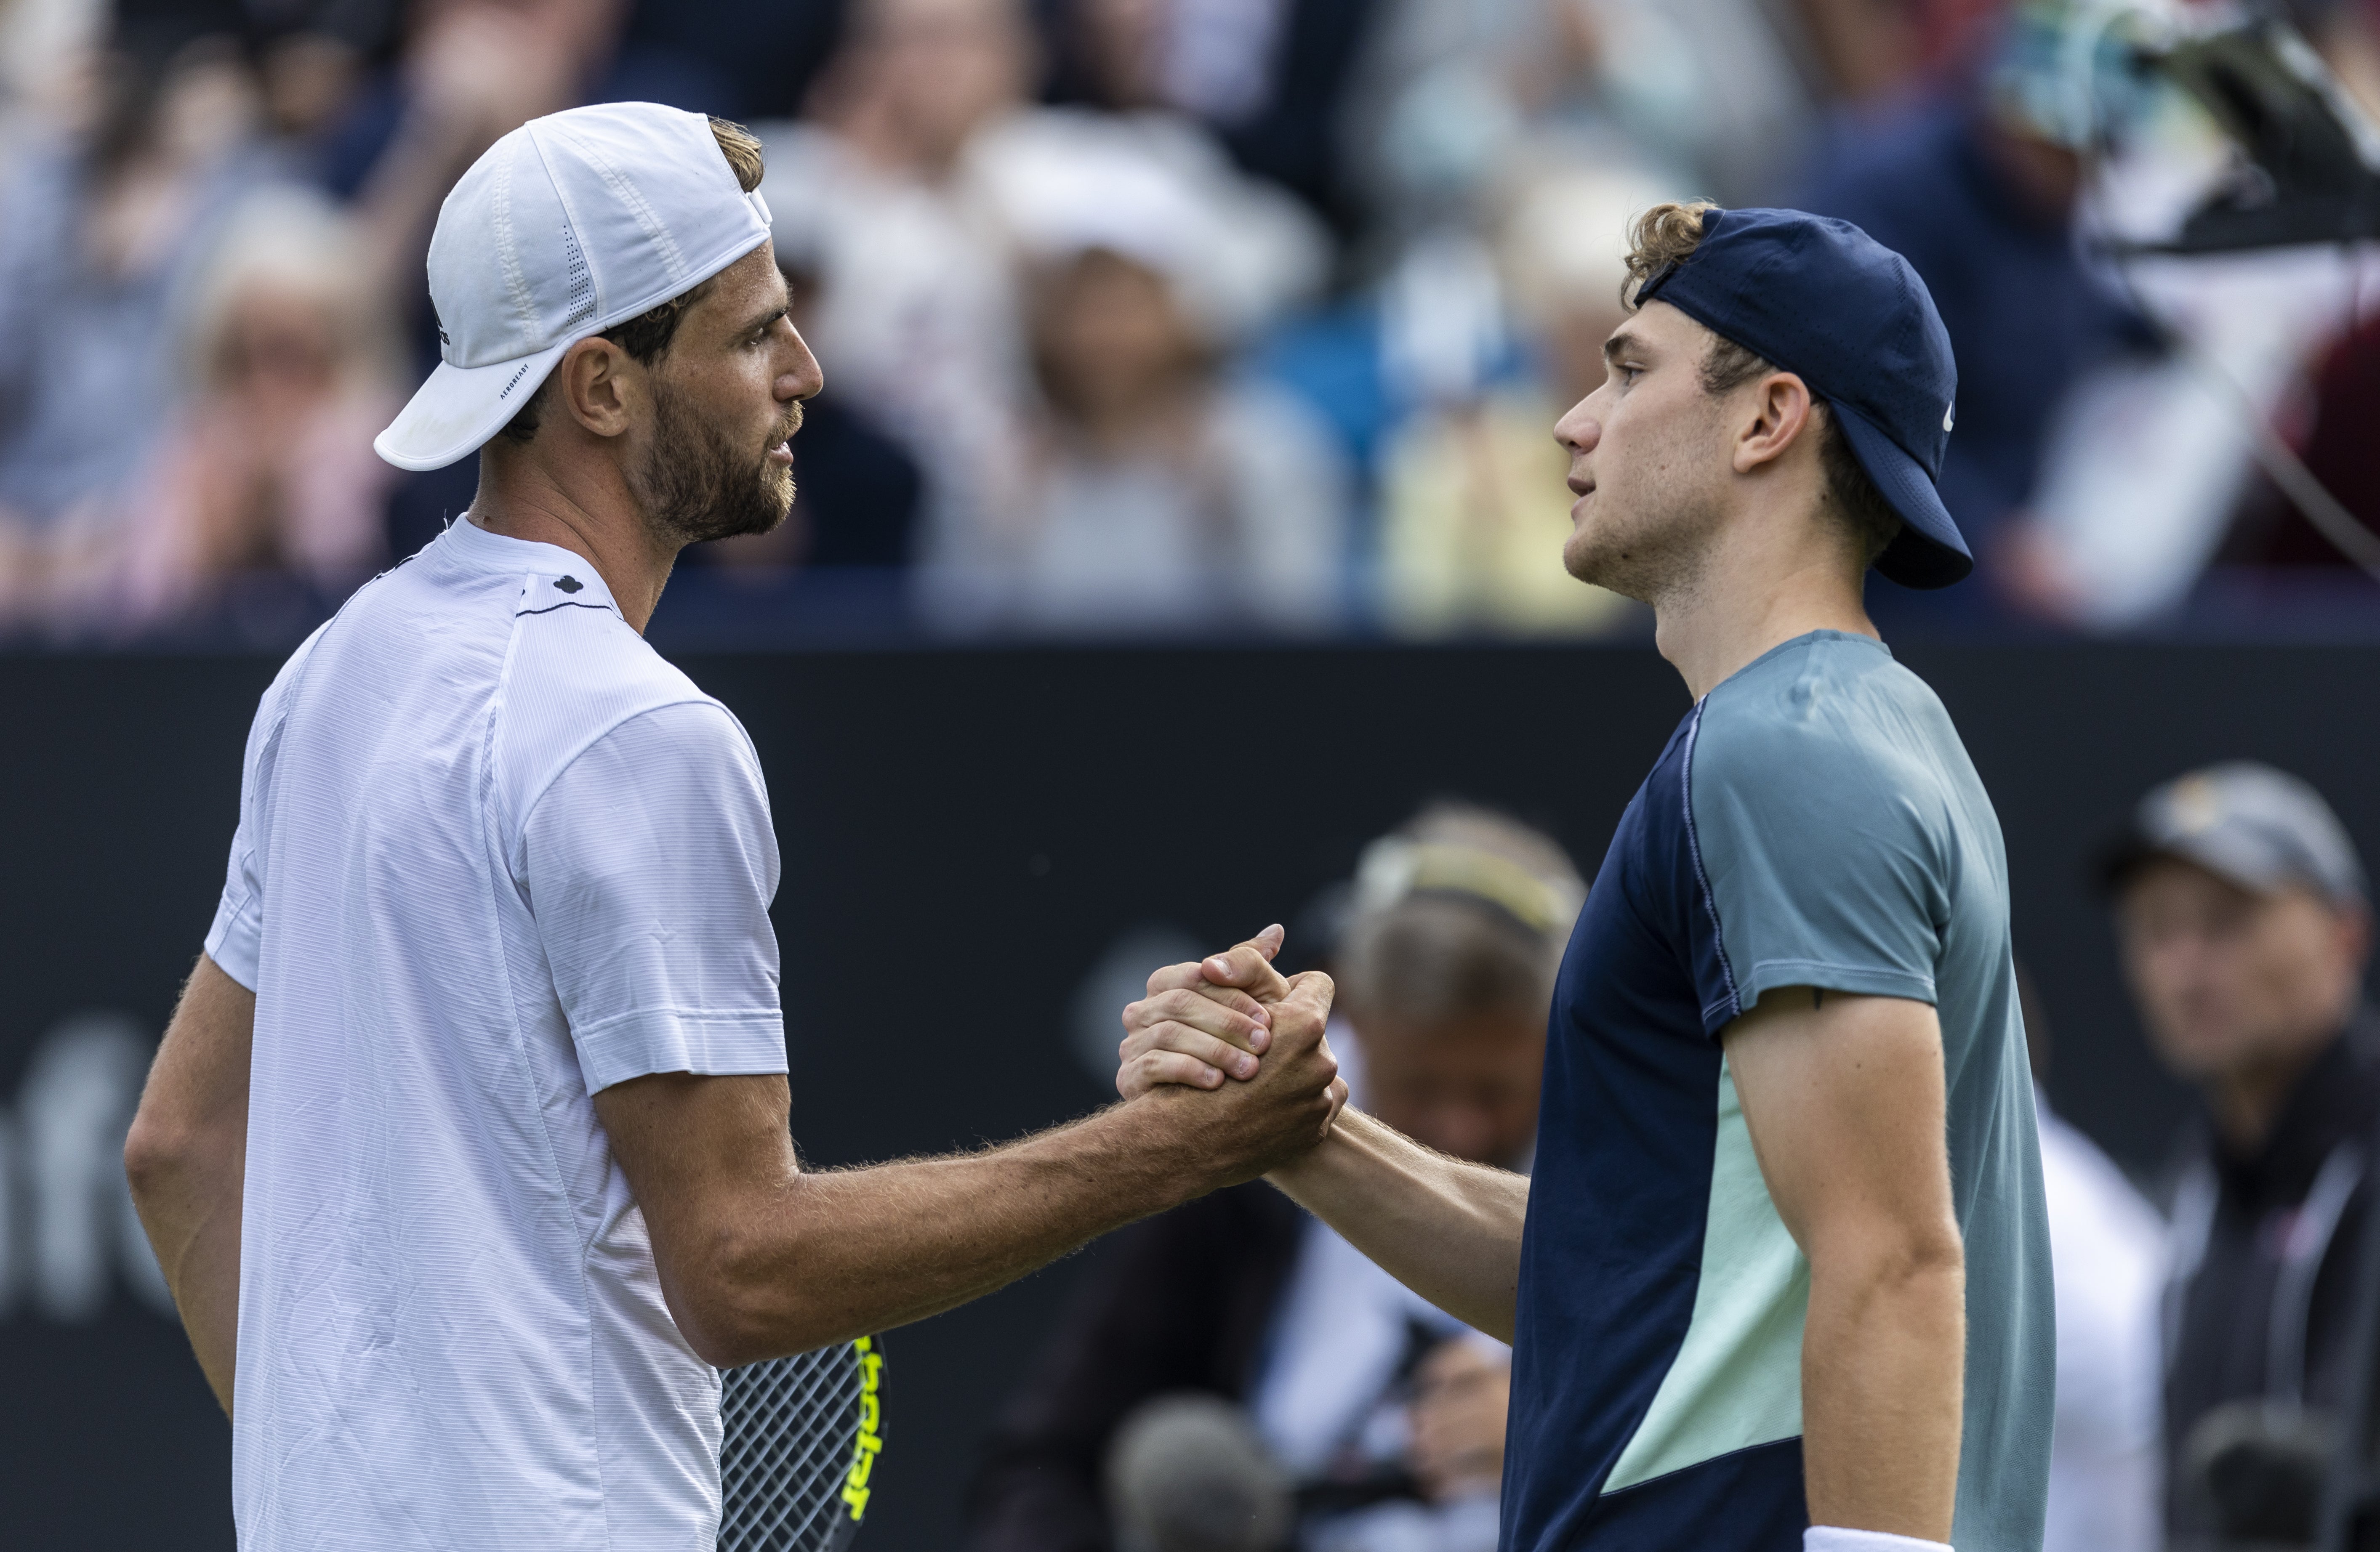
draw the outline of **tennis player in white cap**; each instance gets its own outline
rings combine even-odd
[[[1257,1081],[1161,1092],[995,1151],[824,1175],[795,1162],[771,903],[780,868],[760,770],[741,725],[641,639],[677,551],[689,541],[771,527],[791,503],[789,438],[821,374],[790,323],[759,200],[759,146],[736,127],[655,105],[586,107],[529,123],[494,144],[447,198],[429,255],[444,361],[376,445],[397,465],[429,469],[479,452],[481,483],[467,518],[357,596],[293,656],[264,697],[250,734],[225,891],[152,1073],[126,1152],[137,1202],[200,1363],[234,1420],[234,1510],[248,1552],[710,1548],[719,1525],[719,1366],[800,1351],[925,1316],[997,1287],[1103,1231],[1264,1169],[1318,1141],[1342,1092],[1320,1037],[1327,981],[1250,1020],[1274,1052]]]

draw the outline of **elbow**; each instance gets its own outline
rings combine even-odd
[[[732,1368],[816,1348],[853,1333],[835,1329],[830,1314],[804,1293],[799,1278],[786,1275],[784,1247],[724,1232],[715,1237],[698,1267],[664,1291],[680,1331],[698,1357],[717,1369]]]
[[[1963,1241],[1954,1221],[1937,1224],[1889,1225],[1877,1231],[1844,1235],[1836,1243],[1823,1247],[1811,1256],[1814,1283],[1828,1282],[1862,1300],[1879,1298],[1890,1301],[1943,1294],[1962,1309],[1965,1275]]]
[[[145,1105],[138,1112],[126,1138],[122,1157],[127,1178],[137,1206],[149,1204],[172,1192],[176,1184],[203,1170],[207,1150],[196,1130],[177,1123]]]

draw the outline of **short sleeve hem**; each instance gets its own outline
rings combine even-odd
[[[721,1011],[664,1008],[635,1011],[573,1032],[589,1094],[632,1079],[658,1073],[681,1072],[708,1076],[780,1074],[787,1072],[782,1012],[775,1010]]]
[[[224,973],[251,993],[256,989],[261,931],[261,906],[254,894],[244,894],[237,898],[226,891],[202,945],[205,954]]]
[[[1808,959],[1775,959],[1755,963],[1738,987],[1733,1005],[1724,999],[1704,1011],[1706,1032],[1715,1035],[1734,1019],[1754,1007],[1764,993],[1777,988],[1804,986],[1848,994],[1893,997],[1935,1005],[1938,1001],[1933,976],[1883,967],[1852,965]]]

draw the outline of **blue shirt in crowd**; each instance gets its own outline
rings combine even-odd
[[[1875,638],[1822,630],[1779,646],[1712,690],[1686,717],[1623,816],[1566,953],[1553,1005],[1536,1161],[1523,1252],[1502,1527],[1504,1552],[1587,1548],[1796,1552],[1808,1520],[1803,1499],[1800,1376],[1809,1266],[1779,1219],[1756,1164],[1719,1035],[1766,990],[1788,986],[1905,998],[1937,1007],[1944,1049],[1952,1182],[1967,1275],[1964,1422],[1954,1540],[1961,1552],[2034,1552],[2042,1536],[2055,1363],[2051,1272],[2033,1097],[2011,957],[2005,852],[1995,812],[1940,701]]]

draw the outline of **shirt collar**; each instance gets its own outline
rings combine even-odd
[[[523,608],[540,608],[565,603],[619,610],[596,567],[583,556],[554,544],[521,540],[491,532],[464,516],[450,522],[437,542],[447,559],[477,573],[524,576]]]

